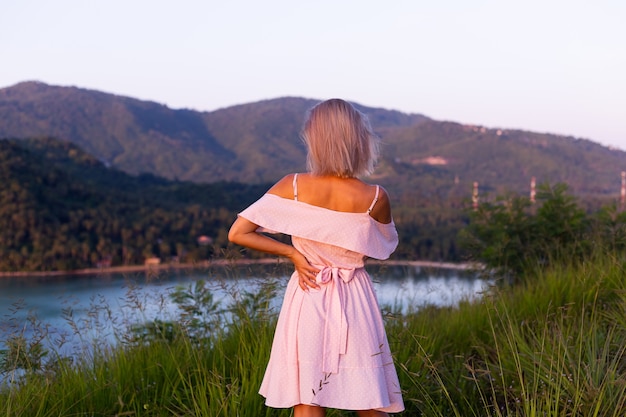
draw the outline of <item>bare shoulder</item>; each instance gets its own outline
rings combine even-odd
[[[386,190],[381,186],[379,186],[380,190],[379,191],[378,199],[376,203],[372,209],[370,216],[376,220],[381,223],[387,224],[392,221],[391,204],[389,196]]]
[[[294,173],[285,176],[277,182],[269,189],[267,193],[276,195],[283,198],[294,199],[293,185]]]

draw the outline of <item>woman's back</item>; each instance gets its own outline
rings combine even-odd
[[[289,174],[275,185],[267,192],[289,199],[294,199],[301,202],[339,212],[358,213],[367,213],[378,222],[386,224],[392,222],[389,198],[383,188],[367,184],[356,178],[342,178],[334,176],[316,176],[309,174]]]

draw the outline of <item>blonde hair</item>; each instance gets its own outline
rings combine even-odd
[[[310,110],[301,135],[308,148],[307,161],[307,168],[313,175],[334,175],[342,177],[354,177],[371,174],[378,157],[378,138],[373,132],[367,117],[356,109],[349,103],[340,99],[330,99],[316,105]]]

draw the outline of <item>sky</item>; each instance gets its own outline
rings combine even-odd
[[[367,106],[422,114],[434,119],[506,129],[518,129],[574,136],[626,150],[626,1],[620,0],[392,0],[388,1],[360,0],[177,0],[22,0],[1,2],[0,9],[0,89],[31,79],[60,86],[75,86],[161,103],[171,107],[206,111],[285,96],[324,99],[338,97]]]

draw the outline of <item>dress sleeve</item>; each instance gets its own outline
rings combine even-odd
[[[377,222],[366,213],[347,213],[330,210],[270,194],[266,194],[238,215],[259,226],[258,232],[281,233],[337,246],[360,253],[366,256],[378,259],[387,259],[398,245],[398,237],[394,222],[384,224]]]

